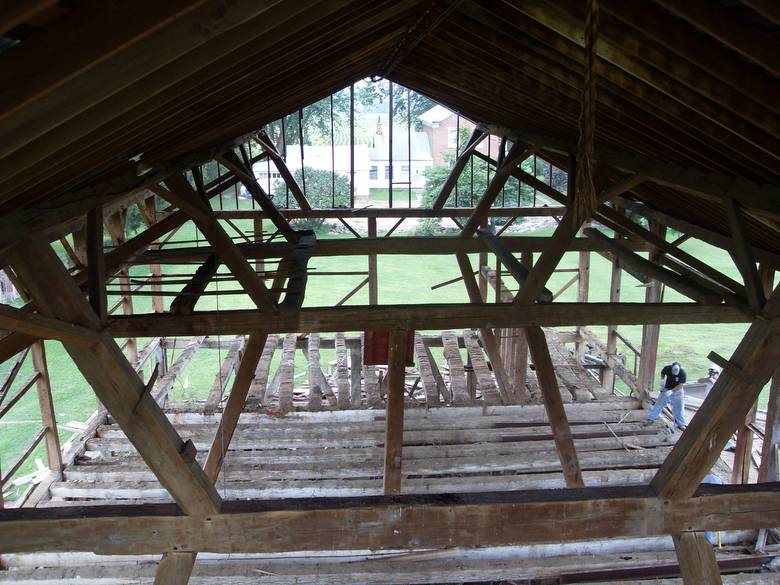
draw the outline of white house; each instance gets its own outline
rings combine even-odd
[[[393,141],[392,172],[393,187],[401,189],[407,187],[411,181],[412,189],[422,189],[425,185],[424,171],[433,165],[427,134],[420,132],[407,132],[406,128],[394,130]],[[369,187],[374,188],[388,188],[391,175],[389,151],[389,138],[380,123],[369,147],[370,168],[369,173]]]

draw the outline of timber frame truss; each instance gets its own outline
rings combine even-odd
[[[733,433],[740,432],[743,456],[753,404],[780,360],[780,296],[772,290],[772,272],[778,265],[778,254],[750,244],[744,222],[762,203],[763,188],[747,186],[743,203],[733,200],[729,178],[691,176],[660,162],[597,152],[598,207],[589,226],[578,225],[570,209],[574,185],[565,194],[521,169],[521,162],[532,154],[560,167],[572,168],[559,141],[478,125],[431,209],[312,209],[266,133],[248,137],[263,151],[254,159],[242,140],[178,161],[132,185],[125,203],[140,205],[149,228],[126,241],[118,202],[98,195],[86,201],[77,197],[55,217],[51,211],[30,209],[17,214],[2,241],[3,257],[29,301],[22,309],[1,307],[0,322],[12,332],[0,341],[0,356],[7,359],[42,339],[60,340],[111,416],[173,499],[177,506],[139,505],[116,510],[0,510],[0,553],[69,550],[119,554],[164,554],[156,583],[186,583],[199,551],[232,553],[301,550],[503,545],[625,536],[672,534],[685,583],[716,582],[715,557],[701,534],[703,530],[755,528],[780,525],[777,483],[696,490]],[[304,509],[287,501],[225,501],[214,486],[271,335],[304,332],[310,334],[307,354],[315,364],[317,334],[357,329],[390,332],[386,393],[383,497],[354,499],[310,498]],[[529,350],[568,491],[447,496],[401,495],[404,416],[404,369],[407,341],[412,330],[474,328],[466,346],[484,348],[496,379],[495,400],[506,403],[522,398]],[[648,486],[618,489],[586,488],[543,326],[576,326],[577,355],[582,355],[590,324],[610,326],[604,353],[608,374],[601,381],[610,393],[616,376],[634,383],[636,398],[644,402],[655,372],[658,329],[662,323],[749,322],[745,337],[731,358],[712,356],[724,369],[719,381]],[[134,338],[187,336],[193,353],[208,335],[235,335],[235,377],[213,443],[201,464],[192,440],[183,440],[161,410],[177,366],[139,378]],[[701,262],[664,237],[662,215],[643,204],[645,188],[676,187],[721,202],[729,217],[732,237],[684,229],[685,234],[727,247],[739,270],[742,283]],[[438,305],[378,305],[376,257],[380,254],[455,255],[470,302]],[[303,307],[312,257],[365,256],[370,305]],[[393,238],[376,234],[377,217],[465,217],[461,233],[457,237]],[[474,208],[445,207],[466,160],[473,156],[488,161],[496,171]],[[483,228],[488,215],[517,217],[547,215],[560,219],[549,239],[499,235]],[[296,231],[289,221],[309,217],[368,220],[369,237],[320,241],[310,232]],[[214,280],[236,280],[255,306],[251,309],[200,311],[196,306]],[[279,209],[254,177],[251,165],[268,156],[275,162],[300,209]],[[561,206],[540,208],[494,208],[495,199],[510,176],[524,182]],[[578,302],[564,303],[546,286],[566,251],[580,254]],[[616,363],[617,326],[643,324],[642,362],[637,378]],[[610,303],[587,302],[588,256],[592,251],[608,257],[613,267]],[[83,224],[85,253],[69,272],[48,244]],[[231,211],[214,210],[210,201],[226,188],[241,182],[260,209]],[[128,267],[148,264],[154,313],[136,314],[130,300],[137,292]],[[192,262],[196,267],[165,312],[164,266]],[[646,304],[620,303],[621,269],[648,283]],[[209,244],[174,248],[165,245],[166,237],[191,220]],[[231,172],[207,184],[202,164],[214,158]],[[497,160],[476,147],[490,133],[503,136]],[[261,229],[251,236],[227,232],[235,220],[252,218]],[[115,278],[122,296],[123,314],[114,316],[106,301]],[[661,285],[675,290],[693,302],[662,303]],[[104,222],[115,244],[109,252],[103,249]],[[262,219],[270,220],[276,232],[268,239],[262,232]],[[295,351],[296,336],[287,335],[282,351]],[[487,254],[495,254],[500,271],[487,267]],[[511,331],[512,347],[501,345],[502,332]],[[627,210],[651,219],[646,228]],[[487,302],[488,285],[495,289],[497,302]],[[778,384],[773,384],[770,405],[778,402]],[[334,398],[351,405],[349,391]],[[163,210],[152,192],[172,205]],[[479,266],[472,265],[469,253],[480,254]],[[762,480],[776,480],[764,465]],[[507,290],[507,282],[517,282],[517,292]],[[321,536],[339,533],[340,542]],[[273,517],[273,537],[266,526]],[[46,224],[46,233],[31,229]]]

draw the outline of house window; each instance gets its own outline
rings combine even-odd
[[[448,128],[448,140],[447,144],[448,148],[456,148],[457,144],[457,128]]]
[[[386,165],[385,168],[385,178],[387,179],[391,179],[392,177],[392,168],[390,165]]]
[[[369,175],[369,179],[372,180],[377,180],[378,178],[378,168],[375,164],[370,167]]]
[[[403,180],[407,180],[409,179],[410,171],[410,165],[402,165],[401,168],[401,179]]]

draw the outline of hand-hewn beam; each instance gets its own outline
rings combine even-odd
[[[126,505],[106,511],[100,507],[26,508],[0,510],[0,554],[33,552],[84,551],[100,554],[159,554],[172,549],[229,553],[388,549],[495,546],[680,533],[686,531],[751,529],[767,524],[780,526],[780,484],[702,487],[702,494],[689,499],[660,500],[647,486],[452,494],[383,496],[362,498],[312,498],[305,501],[306,505],[288,500],[225,501],[220,515],[192,516],[177,514],[174,506],[156,504]]]
[[[228,267],[258,308],[269,310],[277,310],[263,281],[256,273],[248,261],[212,214],[210,208],[199,196],[191,186],[183,174],[177,173],[166,179],[166,183],[170,187],[170,191],[163,190],[163,195],[173,204],[177,206],[188,214],[211,244],[221,260]]]
[[[237,335],[257,331],[276,333],[308,331],[331,332],[354,330],[388,330],[400,324],[407,328],[417,330],[457,328],[547,326],[558,326],[661,323],[744,323],[749,319],[741,310],[728,306],[708,306],[691,303],[556,303],[550,304],[537,304],[520,307],[511,303],[487,304],[482,305],[458,304],[381,305],[381,311],[370,305],[315,308],[303,308],[299,313],[271,315],[264,311],[244,310],[202,311],[189,316],[176,316],[165,314],[137,314],[131,317],[117,316],[110,320],[110,332],[117,337],[126,337],[216,335]]]
[[[749,303],[753,310],[759,311],[766,301],[762,285],[759,277],[755,259],[750,249],[749,236],[745,227],[740,204],[735,199],[728,199],[725,203],[733,243],[730,253],[744,281]]]
[[[743,424],[748,413],[766,383],[775,371],[780,358],[780,332],[777,327],[780,316],[780,296],[776,292],[767,303],[760,317],[753,322],[729,361],[733,366],[724,369],[702,405],[654,478],[651,484],[661,497],[685,498],[693,494],[702,478],[708,473],[733,433]]]
[[[295,231],[290,225],[286,218],[282,215],[254,177],[252,169],[247,167],[238,155],[232,149],[227,151],[218,160],[230,169],[242,182],[253,198],[268,216],[271,221],[283,236],[289,241],[297,241],[297,235]]]
[[[684,585],[723,585],[714,551],[712,546],[707,540],[702,532],[684,532],[672,535]]]
[[[196,304],[212,279],[216,275],[220,264],[219,259],[215,254],[211,254],[206,260],[196,271],[191,280],[184,287],[171,303],[170,308],[170,313],[178,315],[188,315],[193,313]]]
[[[170,493],[185,513],[214,513],[219,510],[220,499],[213,486],[155,401],[148,395],[146,387],[109,334],[101,331],[97,343],[88,348],[68,341],[64,343],[66,349],[92,388],[163,485]],[[8,254],[14,269],[41,312],[50,317],[58,317],[85,327],[99,329],[100,321],[50,246],[43,240],[30,237],[22,241]]]
[[[289,258],[289,268],[287,272],[287,290],[283,301],[282,306],[286,308],[298,309],[303,305],[307,282],[307,266],[316,245],[316,236],[313,231],[303,232],[299,232],[300,238]]]
[[[106,268],[103,244],[103,209],[101,205],[89,211],[87,215],[87,260],[88,290],[90,303],[101,322],[107,318]]]
[[[13,331],[16,335],[23,335],[41,339],[53,339],[74,344],[83,347],[89,347],[100,341],[98,330],[62,321],[45,315],[41,313],[35,313],[0,303],[0,328]]]
[[[596,239],[609,248],[611,252],[620,258],[626,266],[630,266],[635,270],[676,290],[686,296],[704,304],[719,304],[723,299],[723,295],[709,289],[705,289],[693,281],[674,272],[647,260],[632,252],[594,228],[586,228],[584,232],[586,236]]]
[[[401,493],[403,438],[404,404],[405,396],[405,369],[408,340],[408,332],[402,329],[394,328],[390,332],[389,341],[388,384],[387,389],[383,487],[385,495],[396,495]]]
[[[462,172],[469,160],[473,152],[476,148],[487,135],[484,129],[476,126],[463,150],[454,163],[432,206],[436,210],[443,209]],[[457,140],[460,140],[458,136]]]
[[[529,327],[524,330],[528,345],[533,360],[538,381],[548,419],[552,430],[557,452],[560,460],[567,488],[584,487],[584,483],[568,420],[565,412],[555,371],[552,362],[544,333],[540,327]]]

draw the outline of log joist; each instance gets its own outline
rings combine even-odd
[[[708,530],[737,530],[780,524],[780,483],[736,486],[702,486],[698,495],[688,499],[662,499],[646,486],[481,493],[352,498],[312,498],[302,507],[300,500],[239,500],[222,502],[221,513],[205,516],[181,516],[174,506],[164,504],[18,509],[0,510],[0,553],[90,551],[99,554],[158,554],[172,550],[231,553],[260,553],[320,550],[371,550],[464,546],[495,546],[616,537],[645,536]]]

